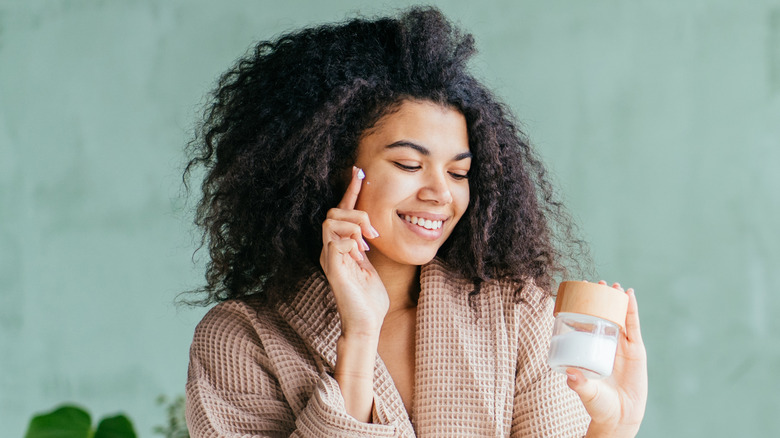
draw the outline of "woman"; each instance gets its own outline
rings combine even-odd
[[[395,19],[355,20],[339,25],[306,29],[261,44],[221,78],[188,167],[205,166],[206,175],[197,217],[210,251],[205,301],[219,301],[198,326],[192,346],[187,387],[187,418],[192,437],[255,436],[635,436],[641,421],[646,398],[646,362],[633,290],[613,377],[604,381],[590,381],[573,368],[566,376],[554,374],[546,364],[552,318],[552,277],[565,272],[562,255],[552,243],[554,222],[570,238],[570,227],[544,176],[544,170],[503,105],[465,69],[473,50],[473,38],[452,27],[436,9],[412,9]]]

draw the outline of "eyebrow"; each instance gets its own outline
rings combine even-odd
[[[421,154],[425,156],[430,156],[430,150],[424,146],[411,142],[407,140],[400,140],[385,146],[385,149],[389,149],[401,147],[407,147],[415,150]],[[473,154],[469,151],[458,154],[454,157],[452,161],[458,161],[469,158],[473,158]]]

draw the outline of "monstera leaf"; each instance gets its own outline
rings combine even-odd
[[[136,438],[135,432],[129,419],[123,415],[103,418],[95,430],[92,426],[89,413],[78,407],[70,405],[64,405],[48,413],[36,415],[30,423],[24,438]]]

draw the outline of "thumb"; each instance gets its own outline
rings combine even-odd
[[[573,368],[567,368],[566,373],[568,378],[567,381],[568,386],[577,393],[585,406],[587,407],[598,399],[599,392],[599,388],[597,383],[586,378],[580,370]]]
[[[567,381],[568,386],[578,394],[586,410],[594,421],[606,422],[616,415],[615,408],[611,403],[609,391],[602,388],[604,381],[587,379],[580,370],[573,368],[567,368],[566,373],[568,378]]]

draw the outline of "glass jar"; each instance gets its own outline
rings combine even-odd
[[[608,377],[612,372],[619,337],[625,318],[629,297],[623,292],[605,285],[585,282],[569,281],[561,283],[557,295],[554,313],[555,318],[548,359],[549,366],[555,371],[565,373],[567,368],[578,368],[588,378],[598,379]]]
[[[587,378],[603,378],[611,375],[615,357],[620,329],[618,325],[604,319],[588,315],[565,312],[560,312],[555,320],[548,361],[551,369],[565,374],[567,368],[571,367],[580,369]]]

